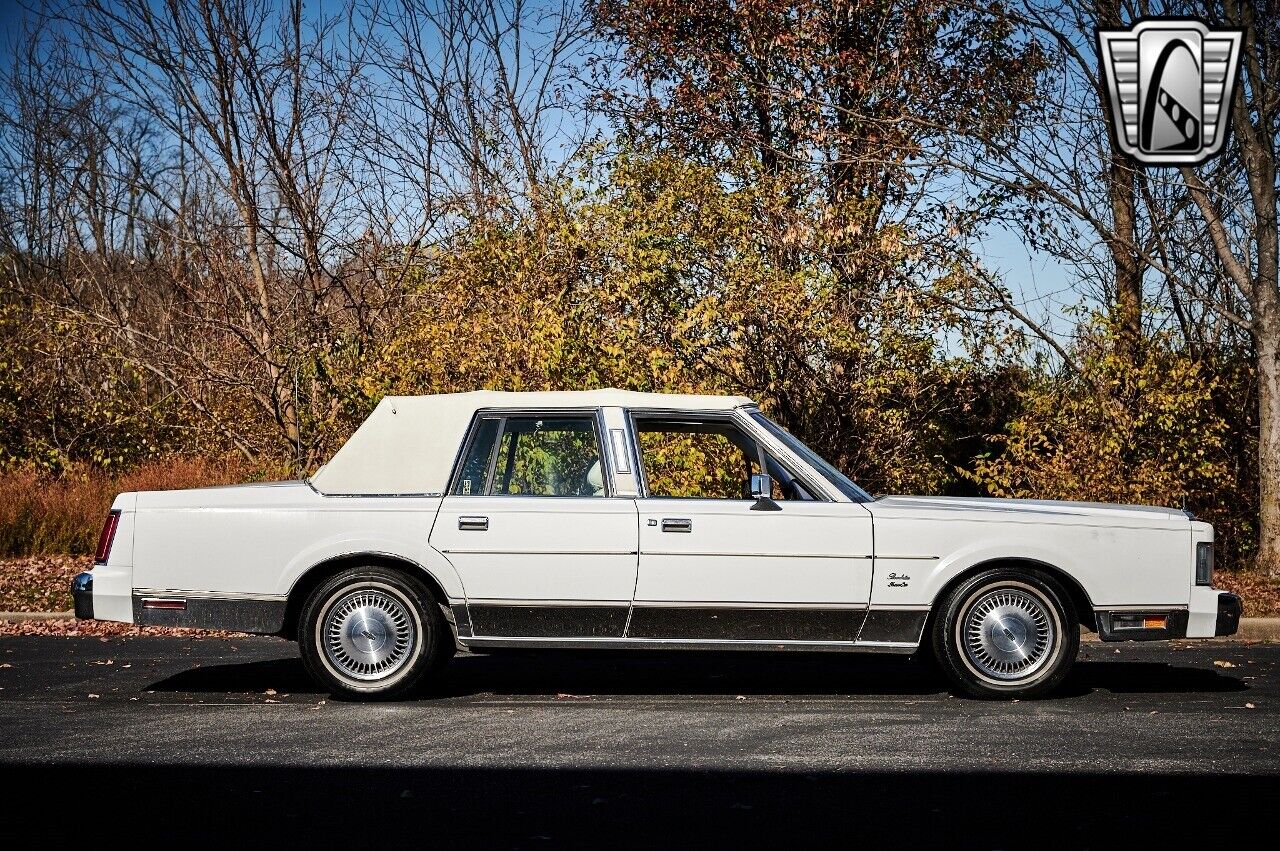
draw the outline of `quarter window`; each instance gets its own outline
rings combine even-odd
[[[461,469],[459,478],[453,489],[454,495],[481,495],[485,493],[489,468],[501,420],[495,419],[482,419],[475,431]]]

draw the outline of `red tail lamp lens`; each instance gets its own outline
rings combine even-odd
[[[94,563],[99,565],[107,562],[118,526],[121,512],[114,508],[109,513],[100,535],[97,546]]]

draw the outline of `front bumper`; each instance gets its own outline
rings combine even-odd
[[[1232,636],[1237,633],[1242,612],[1242,599],[1235,594],[1201,586],[1193,589],[1190,609],[1169,609],[1157,607],[1147,610],[1124,609],[1095,611],[1096,621],[1099,638],[1104,641],[1144,641]],[[1163,625],[1156,628],[1142,628],[1144,617],[1163,619]]]
[[[1215,629],[1215,636],[1228,636],[1236,634],[1238,630],[1243,607],[1241,598],[1233,593],[1223,592],[1218,595],[1218,608]]]
[[[1187,637],[1188,611],[1184,609],[1164,610],[1154,609],[1149,611],[1141,612],[1125,610],[1096,612],[1097,631],[1100,639],[1105,642],[1169,640]],[[1140,626],[1147,616],[1162,621],[1163,625],[1155,628],[1147,628]]]
[[[75,617],[79,619],[94,619],[93,592],[93,575],[89,572],[82,572],[74,577],[71,586],[71,590],[74,602],[74,609]]]

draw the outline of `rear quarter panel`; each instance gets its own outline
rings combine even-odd
[[[393,555],[418,565],[433,576],[451,599],[463,597],[462,585],[450,562],[426,543],[441,501],[438,497],[325,497],[299,482],[265,485],[138,493],[135,519],[133,565],[134,588],[145,590],[199,592],[208,594],[275,597],[287,595],[297,580],[313,566],[333,558],[362,553]]]

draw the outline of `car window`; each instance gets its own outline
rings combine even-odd
[[[501,420],[496,418],[481,420],[475,431],[463,462],[459,477],[452,492],[457,495],[484,495],[491,460]]]
[[[635,418],[636,437],[650,497],[718,499],[751,499],[751,476],[761,472],[760,463],[762,458],[772,479],[772,498],[776,500],[813,500],[811,492],[784,467],[769,455],[734,423],[720,419],[701,421],[640,416]]]
[[[494,464],[490,494],[497,495],[568,496],[606,496],[605,492],[600,450],[593,419],[588,416],[575,417],[509,417],[504,422]]]
[[[749,498],[749,479],[754,462],[748,452],[729,437],[721,427],[698,427],[640,421],[637,425],[637,437],[650,497],[737,499]]]

